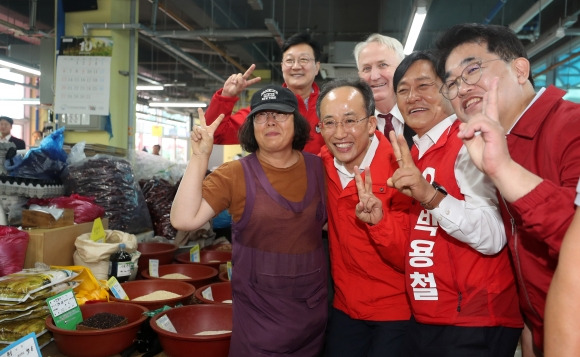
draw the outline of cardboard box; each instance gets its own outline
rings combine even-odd
[[[50,213],[41,211],[31,210],[22,210],[22,228],[54,228],[67,226],[74,225],[74,209],[64,209],[63,213],[57,221]]]
[[[36,262],[42,262],[51,265],[67,266],[74,265],[73,254],[76,249],[75,244],[76,238],[82,234],[92,232],[93,222],[88,222],[64,227],[49,229],[33,229],[27,230],[30,236],[25,259],[24,268],[33,268]],[[108,229],[108,218],[102,219],[104,229]]]

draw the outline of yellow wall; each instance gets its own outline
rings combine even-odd
[[[129,105],[136,105],[136,93],[133,98],[129,98],[129,85],[136,86],[136,78],[133,84],[129,84],[129,77],[121,75],[119,71],[129,72],[129,56],[130,30],[90,30],[89,36],[113,37],[113,53],[111,65],[110,111],[112,124],[113,138],[109,139],[109,134],[104,131],[78,132],[72,131],[65,131],[65,143],[76,143],[82,141],[89,143],[107,145],[127,149],[129,135],[134,135],[135,128],[129,128]],[[66,13],[65,24],[65,36],[83,36],[83,23],[97,23],[101,24],[108,23],[130,23],[130,11],[131,1],[105,0],[98,0],[98,10]],[[135,68],[137,68],[137,56],[135,56]]]

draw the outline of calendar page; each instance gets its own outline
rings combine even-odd
[[[56,114],[76,114],[109,115],[110,77],[111,57],[99,56],[59,56],[57,59],[57,66],[54,109]]]

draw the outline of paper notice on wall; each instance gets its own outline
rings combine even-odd
[[[56,77],[54,110],[56,114],[79,114],[102,115],[109,115],[110,77],[111,57],[99,56],[58,56]]]

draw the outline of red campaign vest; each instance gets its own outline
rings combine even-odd
[[[420,323],[462,326],[496,326],[521,327],[522,323],[513,271],[506,248],[496,255],[490,256],[481,254],[474,249],[452,237],[439,227],[435,218],[425,209],[418,202],[414,201],[410,214],[411,233],[406,262],[406,281],[407,291],[415,319]],[[449,195],[459,199],[464,199],[456,182],[454,171],[456,159],[463,144],[457,137],[459,122],[458,119],[419,160],[417,147],[413,146],[411,153],[417,166],[429,182],[436,181],[446,189]]]

